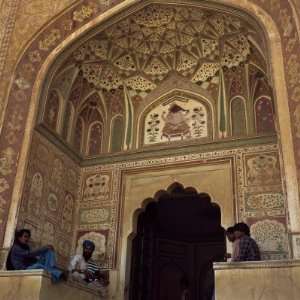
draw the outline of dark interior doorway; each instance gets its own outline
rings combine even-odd
[[[175,182],[167,191],[158,192],[158,201],[149,203],[144,211],[139,215],[137,227],[137,234],[132,243],[131,275],[129,296],[129,300],[211,300],[214,283],[212,261],[223,261],[226,251],[224,230],[221,226],[221,214],[219,206],[211,202],[209,195],[202,193],[198,193],[194,188],[186,188]]]

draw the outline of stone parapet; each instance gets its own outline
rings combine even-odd
[[[99,294],[97,291],[80,284],[70,281],[56,284],[52,284],[49,276],[42,270],[27,270],[25,271],[0,271],[0,299],[7,300],[52,300],[56,299],[63,300],[97,300],[101,299]]]
[[[284,260],[280,261],[243,262],[227,263],[214,263],[215,279],[215,288],[216,300],[296,300],[300,299],[300,260]]]

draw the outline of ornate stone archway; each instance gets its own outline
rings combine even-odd
[[[41,34],[32,41],[20,59],[15,72],[15,79],[11,89],[1,135],[0,151],[3,158],[4,169],[1,173],[1,202],[5,212],[9,209],[9,215],[3,213],[2,222],[7,225],[1,234],[4,239],[3,247],[8,247],[11,243],[20,201],[20,192],[22,188],[33,126],[36,115],[38,99],[42,83],[50,66],[60,52],[83,33],[118,12],[136,3],[138,1],[125,1],[105,13],[102,6],[95,2],[80,3],[48,26]],[[298,110],[296,103],[299,94],[297,74],[298,63],[296,54],[299,47],[299,40],[295,23],[292,17],[292,13],[285,1],[278,1],[272,7],[268,4],[258,5],[251,1],[222,1],[222,4],[233,6],[246,12],[255,17],[265,30],[269,45],[271,57],[271,65],[279,115],[279,125],[284,172],[287,187],[289,216],[291,233],[299,233],[300,225],[297,215],[299,211],[298,190],[296,171],[295,157],[293,149],[297,149],[298,138],[297,115]],[[292,130],[290,118],[295,120]],[[124,269],[121,262],[121,274]],[[288,68],[284,71],[284,64]],[[274,21],[269,15],[273,15]],[[288,103],[287,99],[291,99]]]

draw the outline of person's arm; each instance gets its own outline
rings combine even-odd
[[[72,273],[75,272],[81,273],[85,273],[85,271],[84,270],[80,270],[78,267],[79,262],[80,260],[80,256],[78,255],[74,255],[76,256],[73,256],[69,264],[68,271]]]
[[[29,251],[27,255],[27,258],[34,258],[41,255],[45,253],[49,250],[49,247],[47,246],[43,247],[42,247],[32,251]]]
[[[17,245],[14,245],[12,249],[12,255],[13,257],[17,257],[20,259],[34,258],[42,254],[48,250],[48,248],[46,247],[40,248],[36,250],[32,251],[24,249]]]
[[[236,260],[234,261],[245,261],[247,260],[249,245],[249,241],[246,239],[241,239],[239,243],[239,248]]]

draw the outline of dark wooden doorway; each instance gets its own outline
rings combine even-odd
[[[219,206],[213,203],[208,194],[199,193],[193,188],[184,189],[182,185],[175,183],[166,191],[162,191],[158,196],[158,201],[149,203],[144,212],[139,215],[137,229],[137,234],[132,243],[131,278],[129,296],[129,300],[211,300],[214,284],[214,279],[212,265],[212,261],[223,261],[226,251],[224,230],[221,226],[221,215]]]

